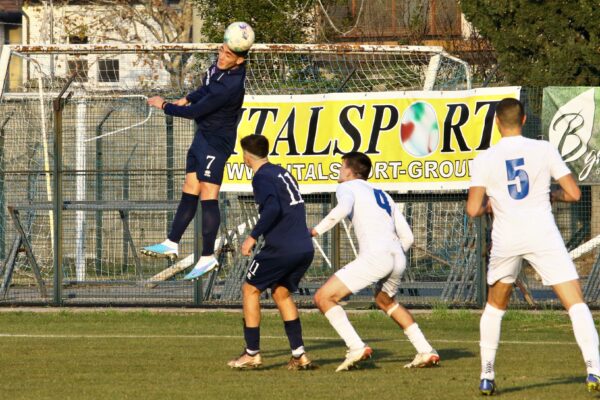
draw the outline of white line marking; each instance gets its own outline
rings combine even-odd
[[[243,336],[239,335],[180,335],[176,334],[170,335],[118,335],[90,334],[30,334],[8,333],[0,333],[0,338],[27,338],[50,339],[148,339],[172,339],[176,338],[187,339],[243,339]],[[502,344],[531,345],[576,345],[576,341],[519,341],[510,340],[499,342]],[[431,342],[436,343],[452,343],[479,344],[479,340],[440,339],[432,339]],[[341,338],[333,337],[304,337],[305,340],[320,341],[341,341]],[[287,337],[283,336],[261,335],[261,339],[287,340]],[[408,339],[385,339],[377,338],[382,341],[401,342],[408,342]]]

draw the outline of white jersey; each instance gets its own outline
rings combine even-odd
[[[549,142],[525,138],[521,136],[503,137],[496,145],[478,155],[473,162],[470,187],[485,187],[486,193],[490,200],[494,216],[492,235],[492,255],[503,256],[511,256],[564,247],[564,243],[552,215],[550,200],[550,188],[551,178],[558,179],[571,173],[557,151]]]
[[[414,238],[411,230],[400,210],[388,194],[362,179],[356,179],[339,184],[336,193],[338,205],[314,228],[320,235],[333,227],[344,217],[349,216],[353,224],[358,241],[360,254],[367,254],[373,257],[383,252],[407,251],[413,243]]]

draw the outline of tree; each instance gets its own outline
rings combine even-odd
[[[181,0],[175,3],[162,0],[142,0],[138,1],[116,0],[97,0],[89,3],[96,7],[101,7],[101,12],[87,12],[83,19],[80,12],[70,14],[66,12],[62,13],[62,20],[56,22],[63,25],[65,33],[70,37],[92,37],[96,43],[187,43],[192,41],[193,17],[194,5],[192,0]],[[181,87],[187,71],[191,66],[187,61],[191,55],[180,53],[165,53],[160,56],[160,61],[163,67],[171,75],[171,83],[173,88]],[[151,65],[156,61],[153,56],[139,56],[138,62]],[[68,0],[54,2],[55,7],[65,6],[75,2]]]
[[[309,40],[311,30],[314,25],[315,14],[312,0],[192,0],[198,8],[203,21],[202,32],[210,42],[222,42],[225,28],[233,21],[245,21],[253,27],[256,35],[256,43],[302,43]]]
[[[600,84],[600,59],[598,52],[600,41],[600,27],[597,22],[600,16],[597,0],[582,0],[575,2],[571,0],[510,0],[506,1],[488,0],[461,0],[462,9],[467,18],[482,35],[490,40],[496,51],[500,69],[510,83],[528,86],[567,85],[585,85],[596,86]]]

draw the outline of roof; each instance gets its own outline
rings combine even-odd
[[[1,14],[10,13],[20,13],[22,4],[22,0],[0,0],[0,16]]]

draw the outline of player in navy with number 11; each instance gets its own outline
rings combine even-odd
[[[260,235],[264,237],[264,246],[255,256],[247,272],[246,281],[242,287],[243,301],[245,350],[239,357],[230,361],[228,365],[235,369],[256,368],[262,364],[260,353],[260,294],[271,287],[273,298],[280,312],[292,352],[292,356],[287,366],[289,370],[311,369],[312,363],[305,353],[299,316],[296,306],[291,296],[298,288],[298,284],[313,260],[314,252],[312,241],[306,222],[306,213],[304,203],[296,180],[282,167],[269,163],[268,159],[269,143],[265,136],[251,135],[243,138],[240,143],[243,150],[244,163],[253,170],[254,176],[252,182],[255,200],[259,207],[259,218],[254,228],[242,245],[242,255],[249,256]]]

